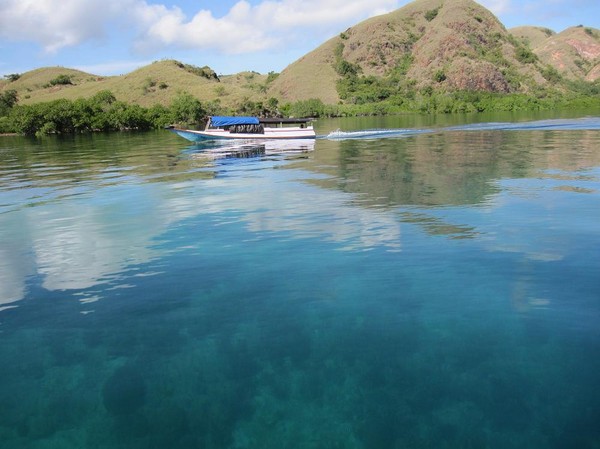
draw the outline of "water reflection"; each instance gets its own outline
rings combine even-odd
[[[191,145],[184,151],[199,160],[211,160],[229,158],[246,158],[263,156],[300,154],[314,151],[315,147],[315,140],[311,139],[292,139],[288,140],[252,141],[235,141],[231,140],[219,141],[212,141]]]
[[[596,150],[598,142],[598,131],[558,132],[455,132],[423,135],[402,139],[384,139],[373,141],[352,140],[338,142],[324,141],[315,155],[314,169],[328,176],[313,181],[321,187],[329,189],[340,189],[346,192],[358,193],[366,197],[365,204],[390,207],[411,205],[424,206],[451,206],[483,204],[500,192],[497,181],[508,178],[538,177],[541,171],[546,171],[548,177],[554,169],[568,173],[600,165],[600,155]]]
[[[438,217],[422,212],[412,212],[408,210],[400,213],[400,220],[404,223],[416,224],[420,226],[429,234],[434,236],[437,235],[446,236],[453,239],[464,239],[477,237],[479,234],[476,227],[472,226],[451,224]]]
[[[155,243],[169,230],[198,215],[213,216],[225,223],[232,220],[252,234],[277,233],[296,239],[317,239],[337,244],[341,250],[366,250],[376,248],[398,251],[404,247],[402,226],[416,227],[430,236],[474,240],[488,251],[524,254],[527,259],[547,262],[561,260],[599,219],[597,210],[577,219],[577,233],[564,217],[572,207],[589,207],[585,196],[599,192],[599,175],[589,167],[600,167],[599,136],[595,131],[531,132],[452,132],[391,140],[330,142],[312,141],[242,143],[174,148],[166,141],[115,137],[116,149],[102,140],[85,148],[85,142],[74,140],[70,146],[61,141],[54,150],[47,147],[9,153],[2,166],[0,227],[2,278],[0,285],[0,304],[6,305],[24,298],[28,278],[40,276],[42,287],[49,290],[81,290],[114,280],[127,268],[161,258],[166,248]],[[555,232],[539,234],[542,227]],[[231,157],[241,159],[233,164],[227,162]],[[179,250],[171,245],[170,252]]]
[[[124,193],[122,189],[111,189],[107,188],[86,199],[75,199],[29,208],[13,213],[0,216],[1,229],[0,234],[3,245],[2,264],[9,269],[3,271],[0,294],[6,303],[23,298],[25,279],[35,273],[43,279],[42,286],[49,290],[84,289],[110,279],[128,264],[141,263],[150,260],[155,254],[151,244],[154,237],[164,231],[169,225],[185,216],[176,205],[168,205],[155,202],[153,194],[163,195],[158,189],[146,189],[143,194]],[[4,244],[16,237],[21,241],[19,245]],[[159,213],[165,206],[169,214]],[[8,220],[6,215],[14,217],[19,220]]]
[[[242,226],[253,232],[278,232],[290,233],[298,238],[316,237],[340,243],[345,249],[362,248],[385,245],[392,249],[399,248],[399,225],[392,215],[372,213],[353,204],[347,194],[328,192],[325,196],[319,188],[307,186],[304,180],[314,176],[306,172],[252,170],[251,176],[223,176],[230,172],[245,171],[245,167],[237,165],[214,166],[217,158],[244,157],[250,154],[263,156],[303,154],[314,149],[314,141],[261,143],[204,148],[192,147],[185,149],[186,157],[172,157],[172,163],[162,171],[173,171],[174,175],[148,175],[145,155],[136,160],[129,153],[126,167],[94,162],[87,171],[78,166],[74,171],[66,164],[45,165],[34,162],[23,172],[17,175],[21,180],[18,185],[7,183],[3,186],[13,199],[8,211],[0,216],[1,237],[4,243],[18,236],[19,245],[3,245],[2,263],[11,269],[3,270],[0,294],[6,304],[22,299],[26,290],[26,279],[33,274],[42,277],[41,286],[48,290],[83,290],[102,283],[113,282],[126,267],[146,263],[163,254],[155,245],[156,238],[183,220],[200,214],[223,215],[233,211]],[[76,179],[84,180],[85,188],[77,182],[78,194],[73,194],[72,186]],[[43,187],[50,171],[53,187]],[[24,200],[14,199],[14,193],[24,191]],[[274,163],[286,164],[285,158]],[[43,189],[43,193],[31,193],[38,189]]]

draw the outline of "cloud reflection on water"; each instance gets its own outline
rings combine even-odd
[[[5,237],[20,236],[20,244],[2,249],[0,256],[4,264],[11,269],[3,270],[0,285],[0,303],[9,304],[23,298],[26,293],[27,278],[33,275],[41,277],[42,287],[49,290],[82,290],[113,280],[128,267],[145,263],[162,255],[156,243],[167,230],[188,218],[202,214],[218,215],[233,212],[245,229],[252,233],[277,232],[296,238],[318,238],[338,243],[342,249],[366,249],[382,245],[394,250],[400,248],[400,225],[391,213],[384,211],[377,212],[358,207],[353,200],[354,195],[337,191],[326,191],[305,183],[302,177],[311,178],[312,174],[287,170],[264,170],[259,161],[250,161],[250,168],[241,161],[225,167],[223,171],[236,171],[235,176],[222,176],[211,180],[146,183],[144,179],[130,180],[127,185],[101,187],[83,196],[66,196],[59,201],[43,202],[0,216],[0,221]],[[206,154],[197,153],[196,158]]]

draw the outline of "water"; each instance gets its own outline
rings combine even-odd
[[[0,147],[0,448],[524,448],[600,448],[600,356],[600,118],[565,117],[551,128],[522,120],[488,119],[477,125],[456,115],[441,119],[411,117],[317,122],[322,137],[339,128],[348,133],[377,129],[400,130],[418,128],[420,132],[375,138],[318,139],[312,146],[193,147],[167,132],[32,139],[1,137]]]
[[[472,123],[455,126],[432,128],[415,128],[393,129],[388,128],[380,129],[366,129],[358,131],[343,131],[339,129],[322,136],[317,136],[317,138],[323,138],[333,140],[363,139],[375,139],[401,137],[411,136],[420,134],[435,133],[457,131],[487,131],[494,130],[498,131],[521,130],[531,131],[538,130],[575,130],[579,129],[586,130],[598,130],[599,127],[597,117],[584,117],[573,119],[556,119],[532,121],[520,122]]]

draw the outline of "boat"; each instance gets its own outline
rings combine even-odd
[[[166,129],[192,142],[198,142],[210,140],[273,140],[306,139],[315,139],[316,135],[311,123],[314,119],[306,118],[299,119],[291,118],[260,118],[256,117],[210,116],[204,130],[184,129],[169,125]]]

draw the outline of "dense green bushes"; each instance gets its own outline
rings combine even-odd
[[[87,99],[78,99],[74,101],[63,99],[30,105],[18,105],[16,91],[11,90],[0,94],[0,133],[16,133],[28,135],[60,134],[99,131],[136,130],[158,129],[173,123],[183,126],[198,126],[208,115],[235,114],[269,116],[284,114],[300,117],[324,115],[324,104],[319,100],[312,100],[285,105],[280,108],[277,99],[271,97],[266,103],[244,100],[233,110],[225,109],[217,102],[202,103],[192,95],[186,92],[179,93],[168,107],[157,105],[147,108],[117,100],[110,91],[102,91]]]
[[[172,121],[174,117],[178,117],[171,108],[164,108],[159,106],[148,109],[118,101],[110,91],[102,91],[88,99],[78,99],[74,101],[63,99],[30,105],[14,105],[0,117],[0,132],[13,132],[28,135],[75,133],[75,132],[106,131],[129,129],[145,130],[164,126]]]
[[[326,116],[328,115],[325,104],[319,99],[308,99],[310,100],[299,101],[292,104],[287,104],[282,107],[282,113],[287,116],[298,117],[312,117],[314,118]]]
[[[49,84],[52,86],[61,85],[71,85],[72,83],[71,76],[64,74],[60,74],[62,75],[58,75],[55,79],[50,80]]]
[[[584,87],[580,85],[581,93],[542,92],[530,95],[520,94],[505,94],[469,91],[437,92],[431,89],[424,89],[418,92],[414,91],[408,96],[394,94],[385,100],[373,103],[362,103],[330,105],[322,105],[320,114],[308,114],[315,117],[365,116],[388,115],[407,113],[466,113],[504,111],[526,111],[565,108],[597,108],[600,104],[598,93],[594,96],[584,92],[594,92],[600,89],[600,85],[595,89],[584,83]],[[313,107],[312,111],[319,110]]]
[[[431,10],[428,10],[425,14],[425,19],[429,22],[433,20],[438,14],[440,8],[439,7]]]
[[[536,62],[538,58],[530,49],[520,44],[515,51],[515,56],[518,61],[525,64],[532,64]]]

